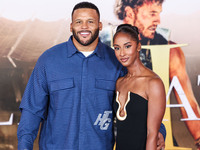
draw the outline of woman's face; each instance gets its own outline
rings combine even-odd
[[[139,54],[140,47],[140,43],[138,44],[137,45],[137,41],[131,37],[128,33],[118,32],[120,33],[117,33],[114,39],[113,43],[115,54],[118,60],[123,66],[128,67],[131,65],[133,65]]]

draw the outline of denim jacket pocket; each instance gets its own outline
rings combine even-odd
[[[112,110],[112,102],[114,95],[115,85],[115,81],[111,80],[100,79],[96,79],[95,84],[95,100],[94,102],[96,106],[102,106],[102,111],[108,110]]]
[[[52,101],[54,106],[55,106],[56,109],[71,108],[73,106],[74,100],[74,87],[75,87],[74,83],[74,79],[72,78],[66,78],[64,79],[53,81],[50,83],[50,96],[53,101]]]
[[[95,87],[99,89],[108,90],[114,91],[115,89],[115,81],[111,80],[100,79],[96,79],[95,83]]]
[[[75,87],[74,86],[74,82],[73,78],[65,78],[67,79],[55,80],[57,81],[52,81],[50,85],[50,91],[53,92],[59,90],[61,90],[71,88]]]

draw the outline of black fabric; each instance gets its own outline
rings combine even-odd
[[[116,150],[145,150],[146,148],[147,127],[147,119],[148,105],[148,101],[142,97],[134,93],[131,93],[130,91],[130,100],[126,107],[127,112],[127,116],[125,120],[123,121],[116,119],[116,127],[117,131],[116,142]],[[116,114],[119,105],[118,104],[115,99],[114,102],[114,110]]]

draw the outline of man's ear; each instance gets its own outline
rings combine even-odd
[[[102,22],[99,22],[99,30],[101,31],[103,27],[103,26]]]
[[[70,23],[70,30],[72,33],[72,23]]]
[[[131,6],[126,6],[124,10],[125,10],[125,14],[126,14],[123,21],[125,24],[129,24],[134,25],[135,18],[135,14],[134,13],[133,8],[129,7]]]

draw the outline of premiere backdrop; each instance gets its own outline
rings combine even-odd
[[[33,68],[39,56],[47,49],[56,44],[66,41],[71,34],[69,28],[71,20],[71,13],[72,9],[76,3],[81,2],[78,0],[70,1],[66,0],[0,0],[0,150],[17,150],[17,129],[20,118],[19,106],[27,83]],[[165,28],[166,29],[169,40],[177,43],[178,44],[188,44],[185,46],[181,46],[186,62],[186,70],[191,83],[192,91],[194,98],[193,103],[196,105],[191,105],[189,98],[186,97],[184,92],[182,93],[178,92],[178,96],[183,98],[178,103],[173,90],[170,95],[170,104],[174,105],[174,107],[168,107],[170,115],[170,119],[164,119],[163,122],[167,127],[167,135],[166,148],[169,149],[188,148],[195,150],[200,142],[200,116],[200,108],[199,110],[200,102],[200,42],[199,38],[200,34],[200,0],[165,0],[162,6],[162,12],[160,16],[161,20],[159,28]],[[106,44],[113,45],[110,43],[114,27],[123,22],[117,18],[114,12],[114,8],[115,0],[88,0],[97,5],[100,10],[101,16],[101,20],[105,26],[101,33],[101,38]],[[193,135],[186,125],[186,121],[194,122],[197,135]],[[181,109],[186,109],[189,120],[183,120]],[[174,82],[175,91],[180,89],[180,85]],[[34,150],[37,150],[38,148],[36,139]],[[183,104],[181,108],[177,104]],[[171,139],[173,143],[169,143]]]

